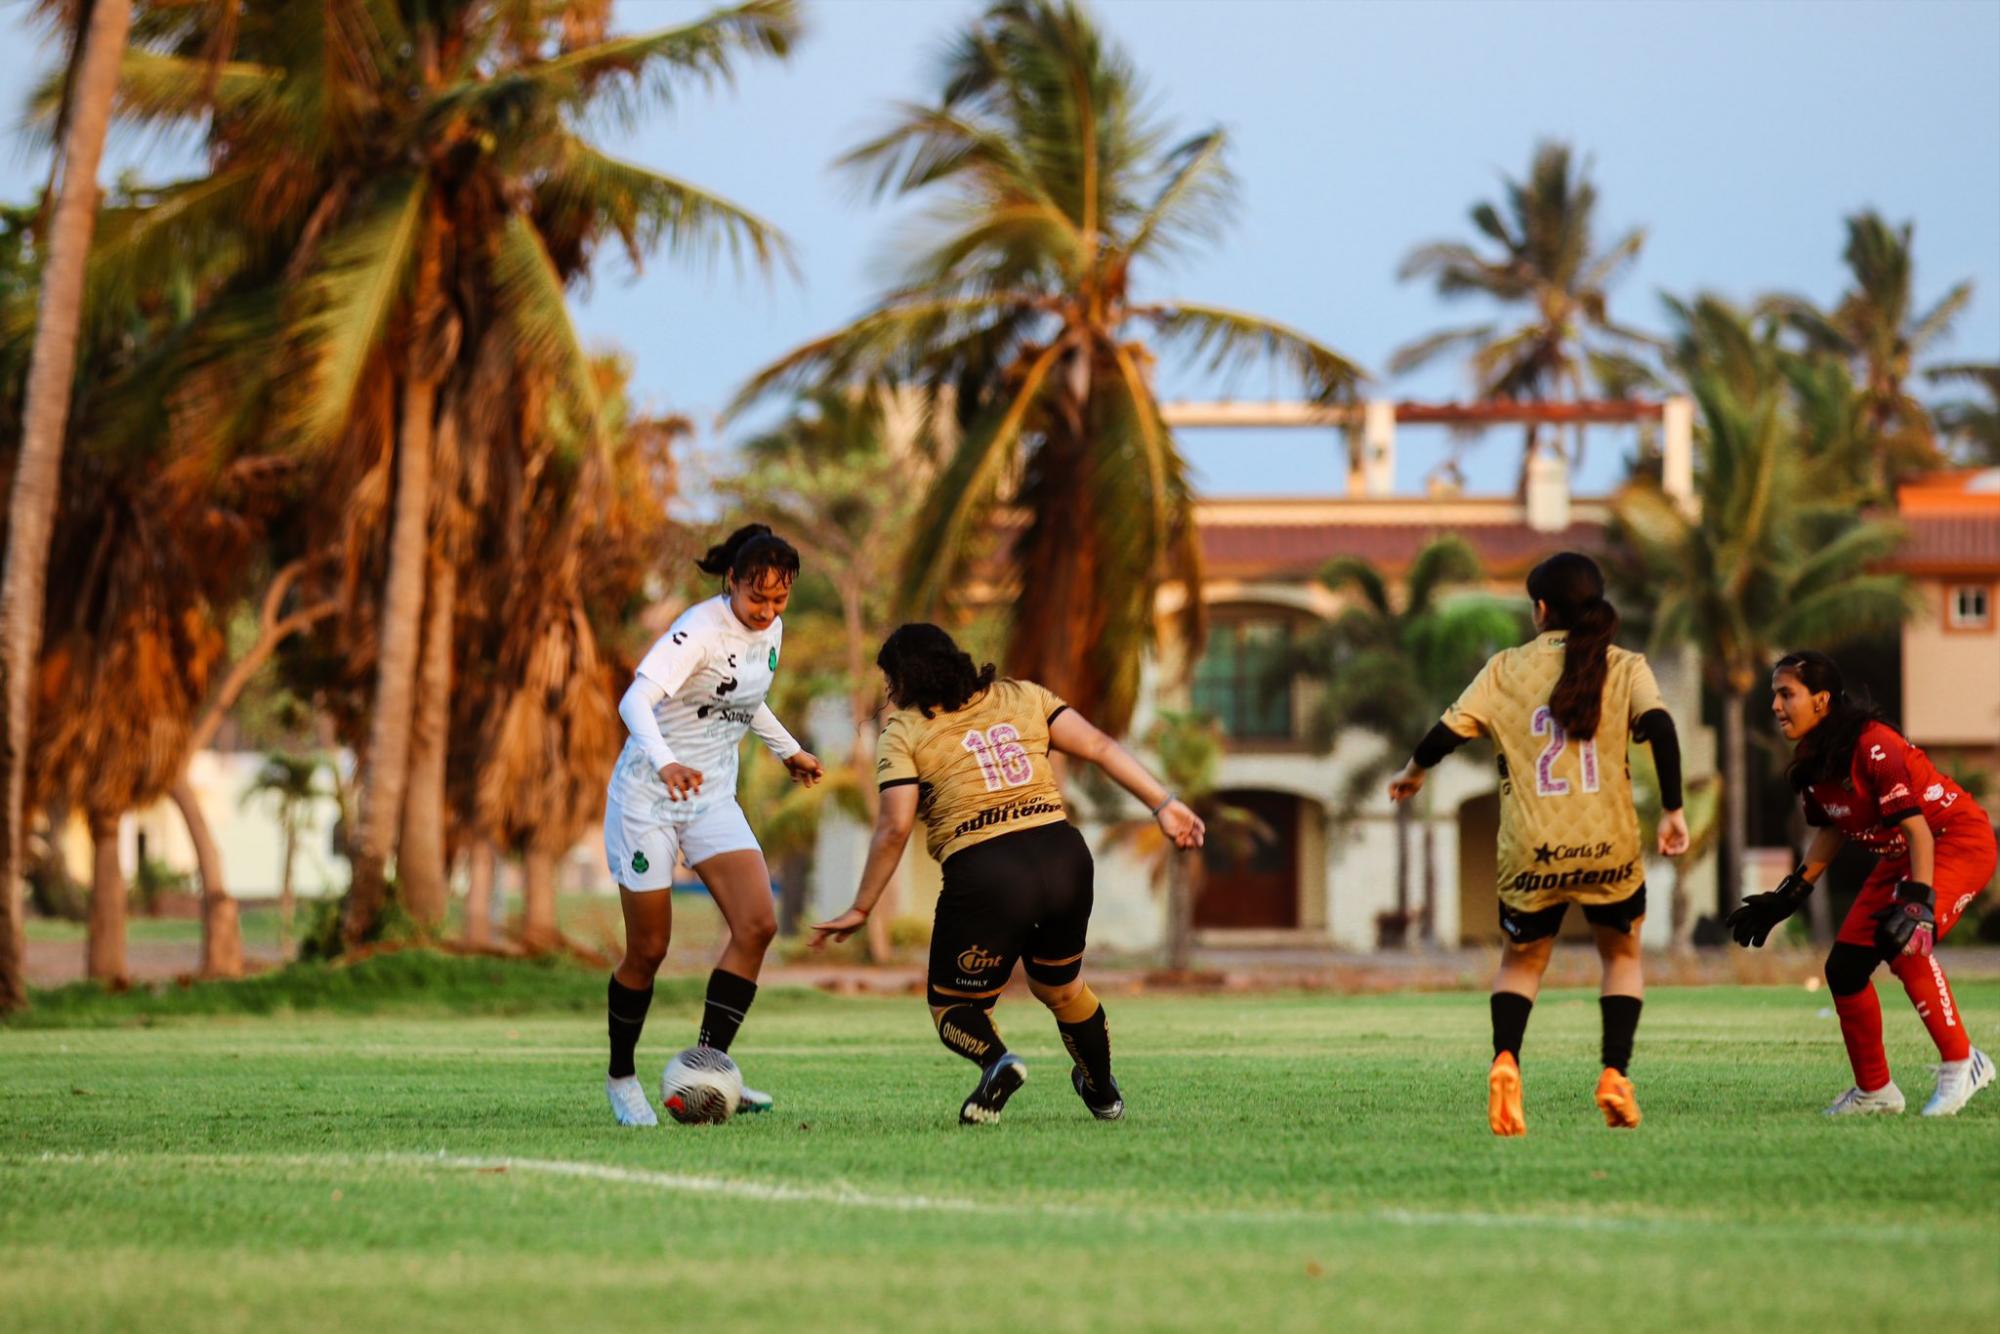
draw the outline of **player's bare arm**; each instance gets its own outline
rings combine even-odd
[[[829,941],[844,941],[865,924],[900,864],[916,819],[919,792],[915,785],[907,784],[883,790],[862,878],[852,907],[837,917],[815,925],[809,947],[821,951]]]
[[[1072,709],[1063,711],[1049,726],[1051,748],[1095,764],[1136,799],[1144,803],[1162,829],[1175,845],[1184,850],[1203,846],[1206,826],[1197,814],[1155,777],[1125,748]]]

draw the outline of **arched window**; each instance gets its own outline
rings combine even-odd
[[[1300,618],[1297,613],[1274,607],[1241,605],[1216,608],[1212,614],[1208,639],[1192,679],[1192,702],[1196,711],[1216,717],[1228,737],[1237,740],[1291,741],[1296,735],[1293,676],[1290,669]]]

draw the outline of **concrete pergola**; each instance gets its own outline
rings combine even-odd
[[[1664,491],[1688,504],[1693,499],[1692,400],[1681,395],[1654,402],[1630,400],[1582,400],[1570,402],[1496,401],[1433,404],[1383,399],[1335,406],[1297,402],[1179,401],[1162,406],[1166,421],[1175,429],[1334,428],[1359,436],[1358,449],[1348,449],[1348,496],[1357,498],[1393,495],[1396,428],[1401,423],[1473,428],[1513,424],[1575,425],[1661,423]],[[1557,454],[1543,454],[1530,463],[1529,490],[1532,496],[1539,482],[1567,492],[1566,466]]]

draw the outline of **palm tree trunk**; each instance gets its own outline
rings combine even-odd
[[[129,983],[126,952],[127,885],[119,863],[118,816],[93,813],[88,820],[93,846],[92,883],[86,933],[86,973],[89,978],[120,990]]]
[[[1174,972],[1186,972],[1192,964],[1193,909],[1197,891],[1195,853],[1179,851],[1170,846],[1165,854],[1169,857],[1167,891],[1168,930],[1167,945],[1167,967]]]
[[[779,882],[779,900],[777,908],[779,935],[790,936],[798,932],[805,914],[806,888],[810,862],[806,855],[793,854],[781,858],[777,869]]]
[[[406,382],[398,441],[397,493],[379,634],[380,647],[373,712],[368,743],[369,774],[362,789],[353,876],[343,921],[343,938],[350,948],[362,940],[373,925],[386,897],[386,874],[403,814],[412,726],[413,699],[423,610],[433,434],[438,382],[412,374]]]
[[[244,966],[238,905],[227,891],[219,848],[191,783],[184,774],[169,792],[172,800],[182,815],[195,850],[201,885],[202,948],[200,974],[204,978],[241,978]]]
[[[529,846],[523,855],[523,915],[522,944],[531,951],[544,951],[554,948],[558,941],[556,909],[556,860],[554,854]]]
[[[874,687],[867,674],[868,639],[864,610],[865,590],[860,579],[851,571],[840,581],[839,594],[841,599],[848,677],[853,689],[849,700],[854,730],[849,762],[860,779],[866,815],[872,824],[877,815],[881,799],[874,780]],[[891,925],[900,908],[902,874],[899,869],[894,871],[865,927],[868,953],[872,962],[886,965],[892,958]]]
[[[26,777],[32,734],[32,688],[40,649],[48,559],[81,319],[86,259],[92,242],[98,199],[98,170],[130,21],[130,0],[96,0],[83,38],[62,147],[62,179],[52,225],[44,235],[47,247],[9,514],[4,586],[0,586],[0,637],[4,637],[5,726],[0,735],[0,766],[4,766],[4,805],[0,805],[0,1014],[26,1005],[22,892]]]
[[[444,835],[450,693],[452,681],[453,623],[457,577],[455,562],[444,556],[435,556],[430,563],[431,585],[425,608],[422,655],[411,744],[409,779],[398,858],[400,899],[413,918],[426,929],[435,930],[444,922],[449,896]]]
[[[1410,921],[1410,802],[1396,802],[1396,918],[1407,941]]]
[[[280,956],[289,961],[296,907],[294,872],[297,838],[297,824],[295,815],[289,812],[283,817],[283,846],[279,903]]]
[[[1726,915],[1741,901],[1742,870],[1747,844],[1747,744],[1743,713],[1746,696],[1743,691],[1727,690],[1723,700],[1723,723],[1725,824],[1718,873],[1718,916]]]
[[[1422,874],[1423,892],[1418,935],[1419,940],[1426,945],[1434,944],[1434,927],[1437,890],[1434,811],[1431,796],[1427,793],[1424,798],[1422,833]]]
[[[492,916],[496,850],[487,838],[475,837],[469,850],[468,888],[464,935],[467,943],[476,946],[488,946],[492,937]]]

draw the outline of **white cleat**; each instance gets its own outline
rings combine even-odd
[[[1899,1115],[1905,1110],[1906,1102],[1899,1088],[1892,1081],[1878,1090],[1864,1091],[1857,1087],[1852,1087],[1824,1110],[1824,1115],[1831,1117],[1855,1115]]]
[[[774,1105],[771,1095],[745,1086],[741,1090],[739,1105],[737,1110],[739,1114],[755,1114],[769,1112]]]
[[[1976,1092],[1992,1083],[1995,1078],[1995,1064],[1985,1053],[1975,1048],[1967,1059],[1940,1064],[1936,1090],[1921,1111],[1924,1117],[1942,1117],[1956,1115]]]
[[[658,1119],[638,1078],[634,1075],[621,1078],[607,1076],[605,1087],[608,1100],[619,1125],[630,1126],[656,1127]]]

